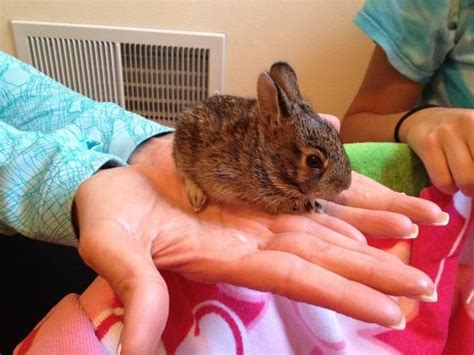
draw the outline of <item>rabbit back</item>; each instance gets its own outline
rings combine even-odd
[[[208,195],[222,201],[234,201],[242,198],[242,193],[249,189],[249,182],[252,166],[255,162],[255,151],[258,144],[258,111],[256,100],[243,98],[227,95],[215,95],[189,108],[181,114],[177,124],[173,152],[176,165],[185,178],[194,182]]]

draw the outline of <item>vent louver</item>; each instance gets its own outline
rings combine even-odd
[[[224,52],[225,38],[222,34],[136,29],[112,27],[13,21],[14,34],[19,58],[32,64],[41,71],[74,90],[98,101],[111,101],[143,116],[168,125],[173,126],[177,115],[186,105],[199,101],[216,92],[223,93]]]
[[[209,68],[209,49],[127,44],[122,44],[121,48],[122,58],[125,107],[144,116],[160,121],[167,121],[169,117],[176,117],[183,107],[193,102],[202,100],[208,96]]]
[[[119,95],[118,82],[116,78],[118,65],[115,54],[115,47],[113,43],[108,42],[53,38],[33,37],[27,37],[28,41],[29,51],[31,55],[31,64],[47,75],[60,82],[66,86],[91,98],[98,101],[109,101],[121,104]]]

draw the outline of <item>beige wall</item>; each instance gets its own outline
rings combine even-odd
[[[218,1],[190,0],[185,1],[89,0],[44,1],[40,0],[0,0],[0,49],[15,54],[10,19],[132,26],[153,28],[223,32],[227,34],[226,93],[254,97],[256,79],[259,72],[268,68],[273,61],[285,60],[292,64],[298,74],[303,95],[311,101],[317,110],[342,115],[359,85],[373,45],[352,23],[352,18],[362,4],[363,0],[348,0],[264,1],[222,0]]]

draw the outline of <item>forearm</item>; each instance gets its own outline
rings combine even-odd
[[[363,81],[341,124],[341,136],[344,142],[375,141],[393,142],[393,135],[396,124],[405,113],[416,105],[422,92],[424,85],[413,81],[400,74],[389,62],[384,50],[378,44],[374,49],[368,68]]]
[[[112,103],[100,103],[89,99],[67,88],[39,72],[34,68],[0,51],[0,118],[6,123],[11,126],[24,131],[32,131],[44,133],[68,132],[76,139],[87,143],[90,150],[115,155],[126,162],[134,149],[144,141],[153,136],[170,131],[170,129],[130,112]]]
[[[0,121],[0,181],[0,221],[18,233],[36,239],[75,246],[77,240],[74,234],[71,219],[71,212],[72,204],[76,191],[80,184],[91,176],[104,165],[115,166],[126,164],[113,156],[88,150],[81,142],[74,141],[69,135],[45,135],[40,133],[20,131]]]
[[[358,112],[353,114],[349,113],[342,120],[340,135],[344,143],[361,142],[394,142],[394,131],[396,125],[405,112],[401,112],[386,114],[381,114],[370,112]]]

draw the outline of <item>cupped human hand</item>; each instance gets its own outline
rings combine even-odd
[[[391,296],[406,296],[432,301],[435,293],[433,282],[422,272],[404,264],[395,257],[366,245],[362,234],[356,227],[362,227],[361,223],[350,219],[351,213],[359,211],[373,217],[365,219],[366,229],[375,231],[392,230],[395,238],[407,234],[402,225],[408,218],[397,214],[397,200],[405,201],[408,197],[392,192],[385,191],[386,196],[393,196],[392,212],[377,211],[377,202],[363,197],[357,200],[358,190],[364,187],[373,193],[380,192],[381,185],[372,185],[362,178],[363,183],[355,182],[356,190],[347,192],[345,206],[332,202],[326,206],[330,214],[283,215],[268,215],[250,208],[224,206],[210,202],[202,212],[196,214],[189,204],[182,179],[178,176],[171,155],[172,135],[152,140],[131,157],[131,166],[102,170],[81,185],[75,199],[80,238],[79,252],[86,263],[107,280],[124,304],[125,309],[124,326],[121,339],[122,353],[149,353],[156,348],[168,315],[168,290],[158,270],[174,271],[193,280],[204,282],[222,282],[286,296],[292,299],[325,307],[361,320],[398,328],[403,328],[404,318],[398,305]],[[431,212],[420,215],[410,210],[420,221],[431,222],[434,214],[428,201],[419,201]],[[149,155],[147,147],[153,148]]]
[[[189,204],[181,181],[172,177],[175,172],[137,165],[101,171],[82,185],[77,194],[76,201],[80,235],[80,254],[86,263],[107,280],[124,304],[125,310],[124,327],[121,339],[122,353],[150,353],[157,345],[168,315],[168,298],[167,289],[157,270],[170,270],[196,281],[207,282],[222,282],[275,293],[297,300],[329,308],[359,319],[388,326],[398,326],[403,317],[398,304],[385,294],[418,297],[433,293],[433,283],[426,275],[400,262],[395,258],[352,239],[305,216],[269,216],[252,210],[236,209],[211,204],[199,215],[195,214]],[[346,234],[356,234],[341,221],[340,230],[347,228]]]
[[[411,115],[400,127],[400,135],[401,141],[408,143],[423,162],[433,185],[446,194],[453,194],[459,190],[467,196],[474,197],[474,109],[466,109],[431,107],[419,111]]]

